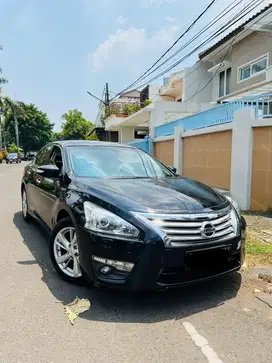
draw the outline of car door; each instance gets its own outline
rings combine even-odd
[[[44,221],[42,217],[43,213],[42,199],[40,186],[43,182],[43,177],[41,173],[39,173],[39,166],[45,165],[49,163],[51,153],[53,149],[53,145],[47,145],[38,153],[32,165],[27,170],[27,176],[28,180],[27,185],[27,191],[28,203],[31,210],[36,217]]]
[[[39,191],[39,200],[40,204],[39,208],[40,214],[41,219],[45,222],[47,226],[51,228],[52,224],[52,213],[53,207],[56,201],[59,196],[60,190],[60,177],[49,177],[45,175],[41,174],[37,187]],[[50,153],[49,159],[47,162],[48,166],[50,164],[56,165],[59,169],[61,174],[63,164],[62,163],[63,158],[62,157],[62,152],[59,146],[54,146]]]

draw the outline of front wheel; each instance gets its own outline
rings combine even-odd
[[[23,187],[22,194],[22,214],[25,221],[28,222],[30,221],[30,218],[28,204],[27,193],[25,187]]]
[[[59,221],[54,228],[50,240],[50,256],[57,273],[65,280],[72,283],[81,284],[85,283],[85,280],[82,275],[82,272],[79,261],[79,251],[76,230],[70,218],[66,218]]]

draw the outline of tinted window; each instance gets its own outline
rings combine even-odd
[[[35,164],[39,166],[44,165],[50,164],[50,157],[52,150],[53,146],[51,145],[47,145],[49,146],[44,147],[38,154],[35,160]]]
[[[139,150],[119,147],[87,147],[69,147],[68,151],[73,172],[78,176],[82,177],[99,178],[148,178],[152,177],[156,178],[161,177],[173,176],[173,174],[163,165],[151,156]]]

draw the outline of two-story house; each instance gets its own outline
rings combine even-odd
[[[218,103],[247,97],[258,94],[271,92],[272,88],[272,4],[270,4],[249,19],[230,33],[201,53],[199,55],[199,59],[193,67],[186,68],[184,71],[184,84],[183,101],[208,102],[214,102]]]
[[[127,113],[128,108],[127,99],[124,98],[124,103],[120,104],[120,98],[116,99],[111,103],[110,112],[104,116],[105,131],[118,132],[118,141],[124,143],[130,142],[144,137],[149,135],[153,136],[152,132],[156,126],[170,122],[178,118],[182,118],[212,107],[211,103],[192,102],[182,103],[183,97],[183,83],[184,71],[178,71],[164,79],[163,85],[150,84],[144,88],[139,93],[139,107],[132,109],[133,112]],[[121,110],[126,110],[122,114]]]

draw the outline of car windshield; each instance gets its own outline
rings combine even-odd
[[[103,179],[104,178],[153,178],[172,177],[175,175],[168,168],[148,154],[136,149],[121,147],[105,147],[83,146],[76,147],[68,147],[68,152],[72,168],[75,175],[80,177],[97,178]]]
[[[10,153],[9,152],[8,157],[17,157],[17,154],[15,153]]]

